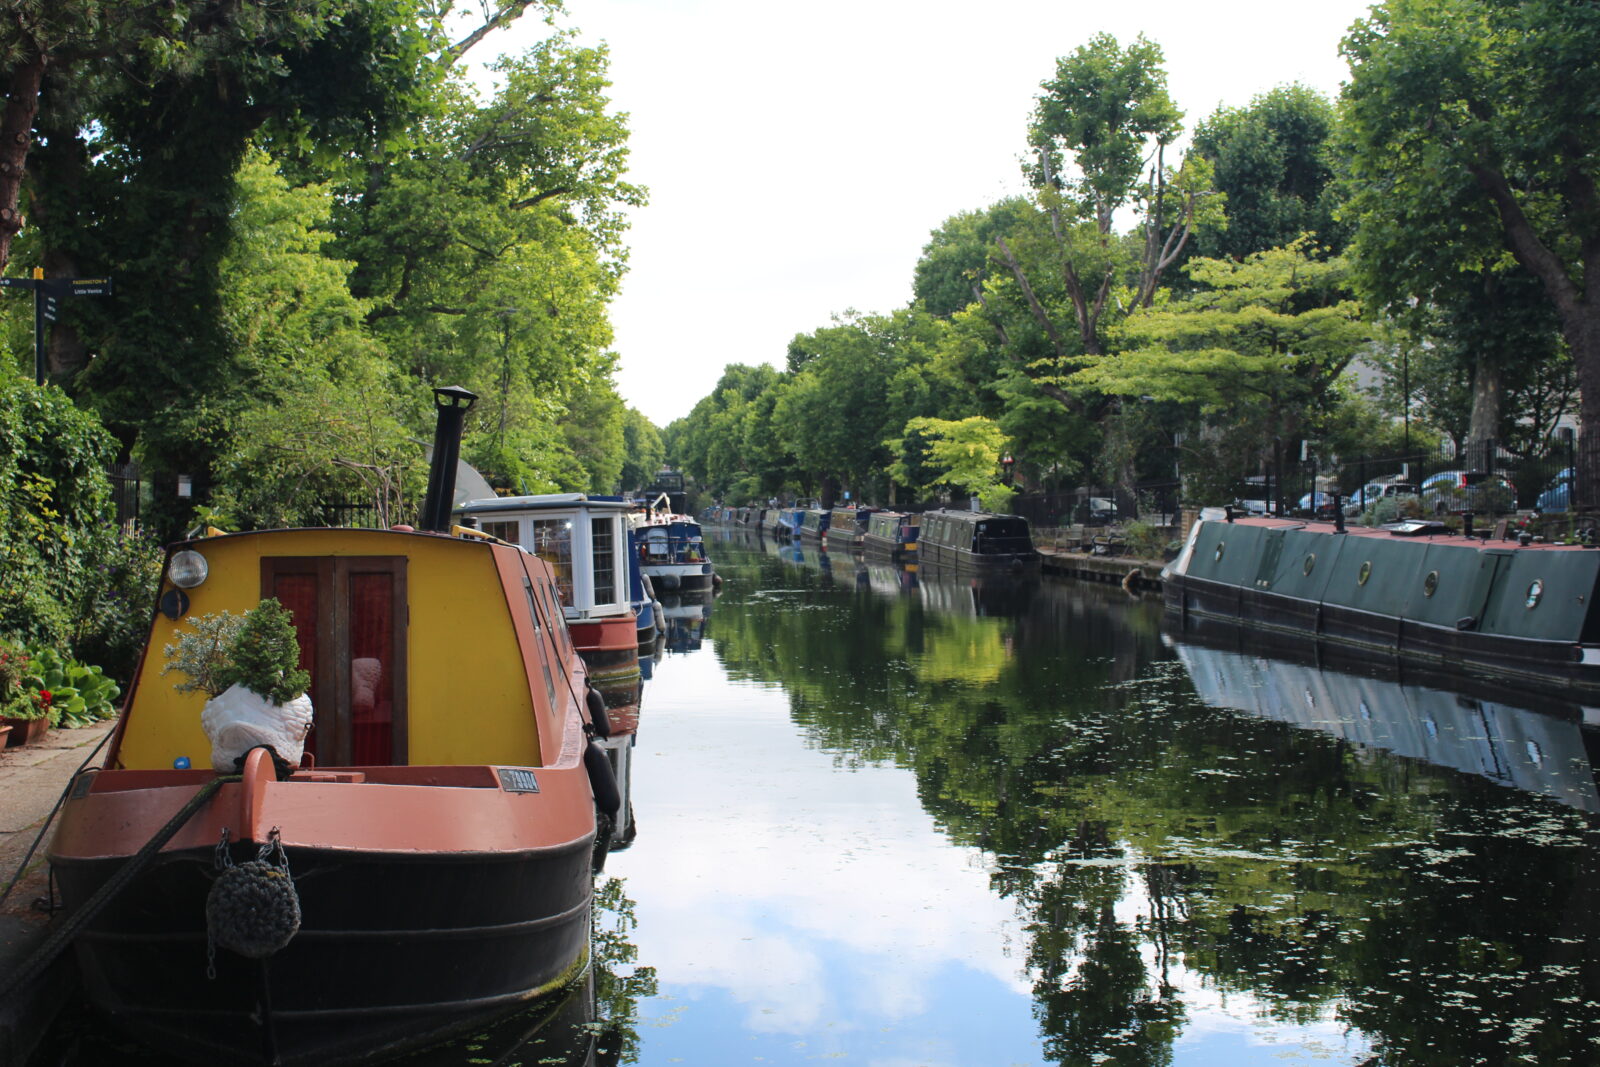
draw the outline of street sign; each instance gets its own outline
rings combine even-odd
[[[45,380],[45,354],[44,323],[57,321],[61,296],[96,296],[111,295],[113,291],[112,278],[63,278],[45,279],[41,268],[35,267],[31,278],[0,277],[0,287],[30,288],[34,294],[35,328],[35,370],[36,384],[43,385]]]

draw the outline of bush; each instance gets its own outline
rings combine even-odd
[[[77,592],[72,648],[75,655],[85,661],[100,664],[111,678],[127,683],[135,669],[153,618],[165,553],[155,539],[139,529],[123,530],[103,527],[93,535],[90,561]]]
[[[93,414],[78,409],[58,388],[38,387],[23,379],[0,378],[0,632],[34,645],[65,646],[73,635],[73,614],[79,590],[93,564],[94,533],[111,525],[111,494],[105,467],[115,455],[115,443]]]
[[[48,714],[49,697],[41,697],[37,688],[27,685],[32,667],[32,659],[25,650],[7,641],[0,640],[0,717],[19,719],[38,719]]]

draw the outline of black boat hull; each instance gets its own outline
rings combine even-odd
[[[216,873],[211,849],[166,853],[114,899],[77,940],[78,960],[88,998],[132,1035],[155,1048],[195,1061],[281,1065],[354,1063],[389,1056],[433,1041],[562,986],[580,973],[587,960],[592,890],[592,835],[570,845],[521,853],[397,856],[290,848],[288,856],[302,910],[302,927],[284,949],[262,961],[244,958],[221,946],[208,951],[204,903]],[[126,861],[117,859],[57,862],[54,870],[69,912],[75,911]]]

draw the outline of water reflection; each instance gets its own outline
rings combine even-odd
[[[1183,651],[1199,680],[1160,643],[1160,607],[1112,591],[1045,581],[1009,589],[918,575],[915,583],[867,570],[867,583],[842,589],[832,559],[827,572],[791,552],[782,570],[753,564],[752,591],[721,607],[715,653],[734,683],[780,687],[792,722],[837,769],[858,774],[899,767],[950,850],[984,866],[990,895],[1011,912],[939,964],[898,949],[881,960],[932,1003],[958,968],[1010,974],[1025,988],[1036,1033],[1028,1054],[1004,1044],[988,1059],[952,1062],[1176,1063],[1309,1061],[1415,1063],[1589,1062],[1600,1035],[1600,971],[1593,962],[1596,824],[1582,732],[1571,722],[1416,687],[1366,690],[1350,720],[1299,715],[1290,698],[1325,708],[1348,697],[1306,666],[1262,660],[1216,685],[1217,661]],[[999,1008],[988,999],[950,1019],[918,1019],[945,1034]],[[788,794],[832,794],[836,781],[820,777]],[[933,881],[908,860],[901,879]],[[842,923],[857,912],[833,899]],[[809,862],[828,864],[821,842]]]

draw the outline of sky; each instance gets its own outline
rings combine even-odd
[[[1025,191],[1018,167],[1039,83],[1053,75],[1056,61],[1102,31],[1126,44],[1141,32],[1164,49],[1171,93],[1191,127],[1221,105],[1242,106],[1278,85],[1299,82],[1334,96],[1348,73],[1338,42],[1370,4],[1346,0],[1299,4],[1273,0],[1164,0],[1092,5],[1063,0],[814,0],[804,5],[747,0],[569,0],[558,25],[578,30],[582,42],[610,47],[613,108],[630,116],[630,180],[650,189],[650,205],[631,213],[629,270],[612,310],[621,396],[660,427],[687,414],[730,363],[783,365],[790,338],[824,327],[846,310],[885,314],[910,302],[913,268],[932,231],[949,217]],[[485,41],[483,52],[519,52],[550,31],[532,18]]]

